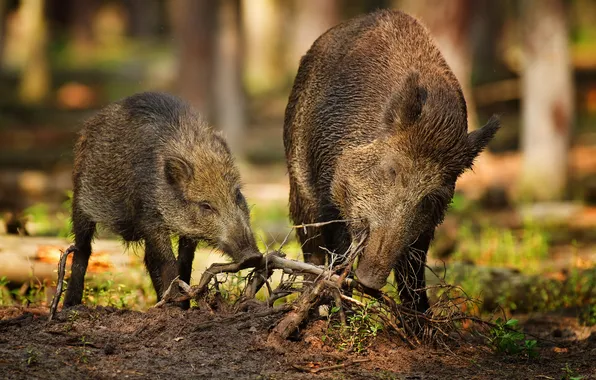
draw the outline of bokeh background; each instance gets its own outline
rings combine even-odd
[[[462,85],[468,105],[470,130],[484,123],[493,112],[502,114],[502,129],[472,170],[461,178],[448,218],[438,230],[429,265],[451,268],[446,277],[487,302],[488,308],[498,304],[511,311],[578,309],[596,323],[595,289],[596,235],[596,2],[591,0],[393,0],[0,0],[0,213],[0,286],[5,288],[4,302],[46,302],[36,291],[53,280],[58,249],[67,244],[69,230],[72,148],[82,121],[105,104],[140,91],[158,90],[176,93],[196,106],[215,127],[224,131],[240,165],[256,231],[263,248],[276,246],[290,231],[287,207],[288,186],[282,144],[283,113],[300,58],[319,35],[339,22],[379,8],[401,9],[416,16],[427,26]],[[106,290],[127,286],[135,300],[151,296],[148,276],[141,274],[112,275],[140,260],[138,255],[121,255],[122,247],[105,231],[100,231],[93,273],[109,273]],[[209,249],[196,265],[200,271],[210,262],[222,259]],[[299,247],[293,242],[286,248],[298,257]],[[140,281],[143,289],[133,291]]]

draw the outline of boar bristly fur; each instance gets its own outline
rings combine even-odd
[[[316,41],[301,61],[285,114],[284,141],[290,181],[290,214],[295,225],[336,220],[350,220],[346,223],[331,224],[318,228],[297,229],[306,261],[324,265],[327,251],[335,252],[340,258],[363,233],[368,237],[356,271],[357,279],[368,287],[377,289],[383,286],[391,270],[395,271],[402,302],[421,311],[427,310],[429,306],[424,286],[424,269],[427,251],[437,225],[441,222],[454,194],[456,180],[461,173],[471,167],[476,156],[484,149],[499,127],[499,121],[494,117],[482,128],[468,134],[466,104],[458,82],[424,27],[415,19],[401,12],[384,10],[350,20],[329,30]]]
[[[241,191],[239,174],[225,140],[208,126],[191,107],[176,97],[160,93],[141,93],[109,105],[85,123],[75,148],[75,160],[73,174],[74,188],[72,218],[76,249],[72,269],[72,273],[65,300],[65,307],[81,303],[85,273],[91,251],[91,243],[97,223],[104,225],[128,242],[144,241],[145,246],[144,261],[159,299],[172,280],[179,275],[183,281],[189,282],[197,242],[202,240],[218,248],[238,262],[260,258],[250,226],[249,209]],[[172,236],[179,236],[178,259],[173,255]]]

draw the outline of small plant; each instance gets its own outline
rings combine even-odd
[[[530,358],[536,358],[539,354],[537,350],[537,340],[527,340],[525,336],[522,332],[517,331],[518,324],[518,320],[514,319],[504,320],[499,318],[495,321],[495,325],[490,331],[489,342],[497,352],[504,353],[510,355],[524,355]]]
[[[568,380],[581,380],[585,377],[579,375],[570,367],[568,363],[566,363],[565,367],[561,370],[565,373],[563,379]]]
[[[86,340],[85,336],[82,336],[81,339],[82,346],[81,351],[79,357],[79,362],[82,363],[88,363],[89,357],[89,351],[87,348],[87,344],[89,344],[90,343]]]
[[[227,274],[219,285],[217,290],[221,296],[223,300],[229,303],[232,303],[237,300],[242,296],[242,292],[246,284],[246,276],[240,272],[239,273]]]
[[[7,286],[10,282],[7,278],[6,276],[2,276],[1,278],[0,276],[0,306],[9,305],[12,303],[12,299],[8,290]]]
[[[21,287],[8,291],[6,288],[6,293],[13,296],[5,296],[1,294],[3,285],[0,279],[0,299],[1,303],[6,301],[10,304],[19,304],[23,306],[40,305],[46,301],[46,285],[36,279],[30,278],[28,283],[23,284]],[[8,284],[9,280],[6,280],[4,285]]]
[[[588,306],[583,309],[582,310],[579,316],[579,319],[580,323],[586,326],[592,326],[596,325],[596,304],[593,304]]]
[[[64,326],[64,330],[67,332],[73,330],[74,324],[79,317],[79,312],[76,310],[70,310],[67,315],[67,322]]]
[[[329,338],[329,343],[342,351],[361,353],[370,347],[373,338],[377,336],[383,329],[383,325],[378,320],[376,316],[370,312],[370,303],[365,306],[355,311],[355,313],[346,317],[346,324],[342,325],[337,319],[340,308],[337,306],[331,308],[328,318],[328,326],[327,333],[322,339],[325,343]]]
[[[69,323],[74,323],[79,317],[79,312],[76,310],[70,310],[68,314],[67,319]]]
[[[27,348],[26,351],[26,356],[25,361],[27,366],[31,366],[37,362],[38,358],[38,354],[36,350],[32,348]]]

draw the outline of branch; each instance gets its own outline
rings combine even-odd
[[[58,272],[57,285],[56,292],[54,296],[50,307],[50,311],[48,321],[52,321],[52,320],[55,315],[63,290],[64,279],[66,270],[66,263],[68,255],[76,251],[78,249],[72,244],[66,251],[62,252],[60,257],[59,264]]]
[[[298,370],[305,372],[314,374],[320,372],[328,370],[333,370],[337,369],[344,368],[353,364],[363,363],[371,361],[371,359],[364,358],[362,359],[357,359],[349,360],[345,362],[340,364],[323,367],[315,368],[311,368],[294,364],[292,364],[292,367]]]

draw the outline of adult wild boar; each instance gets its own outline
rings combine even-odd
[[[261,258],[250,226],[249,209],[240,188],[240,176],[225,140],[211,129],[188,104],[173,96],[160,93],[141,93],[109,105],[85,123],[75,148],[75,158],[73,174],[74,188],[72,208],[72,218],[75,248],[72,271],[64,303],[67,307],[81,303],[85,274],[91,252],[91,243],[97,223],[103,224],[129,242],[145,241],[144,261],[159,300],[175,276],[179,276],[184,281],[189,283],[197,241],[203,240],[220,249],[237,262],[258,262]],[[171,236],[179,236],[178,259],[174,257]],[[188,301],[181,306],[188,307]]]
[[[452,198],[457,177],[472,165],[475,158],[486,146],[499,128],[499,121],[494,117],[483,127],[468,134],[466,104],[458,82],[425,28],[415,19],[401,12],[384,10],[350,20],[332,28],[316,40],[301,61],[285,113],[284,142],[290,181],[290,214],[295,225],[336,220],[349,220],[349,222],[329,224],[319,229],[297,230],[306,261],[324,265],[327,250],[343,255],[351,244],[366,233],[367,239],[355,273],[359,281],[367,287],[378,289],[384,285],[391,270],[395,270],[402,303],[421,311],[429,309],[424,276],[426,254],[436,226],[441,223]]]

